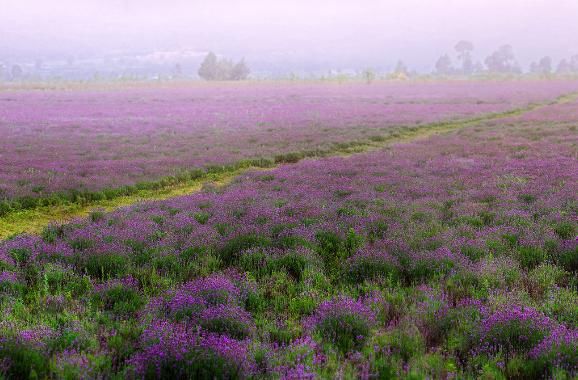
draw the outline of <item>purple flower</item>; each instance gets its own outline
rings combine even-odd
[[[325,301],[319,306],[313,315],[305,319],[303,323],[306,330],[311,331],[316,331],[325,339],[333,343],[341,350],[346,352],[352,349],[361,347],[369,335],[371,328],[375,325],[376,321],[375,313],[367,306],[361,302],[345,297],[341,297],[330,301]]]
[[[185,323],[175,323],[167,321],[153,320],[142,334],[141,340],[142,350],[136,354],[128,362],[133,367],[137,377],[154,376],[168,376],[169,374],[177,376],[194,377],[200,373],[211,373],[215,376],[238,375],[247,375],[254,370],[254,364],[251,359],[248,350],[248,341],[239,341],[223,335],[205,333]]]
[[[530,307],[515,306],[511,306],[500,309],[482,320],[480,328],[480,337],[478,350],[482,352],[495,353],[502,351],[507,355],[514,353],[526,353],[548,336],[553,329],[557,327],[557,323],[540,312]]]
[[[578,374],[578,329],[569,329],[564,326],[558,326],[541,342],[530,351],[528,356],[532,359],[537,360],[542,360],[552,367],[564,369],[569,372],[571,376]]]
[[[4,282],[13,284],[18,282],[18,274],[15,272],[4,271],[0,272],[0,284]]]

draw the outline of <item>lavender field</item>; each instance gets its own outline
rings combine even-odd
[[[59,90],[0,91],[0,184],[7,213],[18,213],[18,201],[63,196],[69,192],[91,194],[152,181],[250,160],[262,169],[243,169],[228,186],[207,185],[199,192],[160,201],[141,202],[109,212],[96,209],[88,217],[47,225],[40,234],[18,234],[0,243],[0,378],[71,379],[520,379],[575,379],[578,375],[578,106],[576,81],[523,81],[399,83],[286,83],[144,86]],[[343,156],[338,145],[382,142]],[[442,133],[428,133],[441,124],[454,123]],[[395,139],[407,130],[415,130],[411,138]]]
[[[328,155],[340,150],[382,141],[410,129],[429,124],[481,117],[510,111],[549,101],[578,89],[578,81],[521,81],[517,82],[475,82],[387,83],[370,86],[352,83],[285,83],[222,85],[146,85],[75,88],[66,90],[26,89],[0,92],[0,214],[41,205],[109,199],[145,188],[156,188],[196,178],[206,172],[249,165],[267,167],[280,162],[292,162],[306,156]]]

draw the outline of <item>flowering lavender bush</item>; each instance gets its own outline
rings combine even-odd
[[[401,275],[401,269],[398,260],[393,256],[388,254],[385,247],[372,247],[360,251],[348,260],[349,262],[349,276],[355,281],[362,281],[370,279],[383,278],[395,281],[399,279]]]
[[[53,330],[45,326],[39,326],[33,329],[25,329],[5,335],[0,335],[0,374],[9,378],[28,378],[32,373],[39,377],[46,377],[49,373],[49,362],[46,354],[48,350],[47,343],[54,335]]]
[[[133,277],[129,277],[119,280],[111,280],[104,284],[95,287],[94,301],[105,310],[120,316],[124,316],[132,314],[138,311],[143,306],[144,301],[139,292],[138,287],[138,283]]]
[[[572,376],[578,375],[578,330],[569,329],[563,326],[560,326],[555,329],[541,342],[532,349],[529,353],[529,357],[535,361],[534,365],[541,375],[549,376],[557,369],[561,369],[567,371]]]
[[[254,324],[250,314],[240,307],[225,305],[220,305],[208,308],[203,311],[200,317],[200,324],[202,328],[208,331],[229,336],[236,339],[243,339],[252,335],[254,331]]]
[[[309,330],[318,332],[323,339],[334,344],[337,348],[343,352],[362,347],[369,336],[370,330],[375,325],[375,314],[370,308],[359,302],[349,298],[338,298],[338,299],[323,302],[317,309],[314,315],[310,317],[304,322],[304,326]]]
[[[181,289],[193,295],[200,297],[208,304],[214,306],[224,304],[237,304],[241,302],[243,294],[239,288],[228,278],[223,275],[216,274],[205,278],[195,280],[195,281],[185,284]]]
[[[143,350],[131,358],[129,362],[134,369],[136,376],[142,378],[241,378],[249,374],[253,369],[251,361],[248,356],[248,346],[246,341],[238,341],[225,336],[201,333],[191,328],[186,324],[172,323],[164,321],[153,321],[143,333],[142,340]]]
[[[499,352],[503,353],[506,357],[519,353],[523,354],[527,353],[531,350],[546,337],[547,337],[556,326],[556,322],[531,307],[512,306],[499,310],[490,315],[481,322],[480,333],[480,342],[479,351],[494,354]]]
[[[313,267],[320,264],[319,260],[314,253],[309,249],[301,247],[292,250],[280,249],[270,249],[266,250],[260,249],[251,249],[243,252],[240,258],[240,263],[241,267],[259,277],[265,276],[277,271],[287,272],[297,280],[301,280],[306,269]]]
[[[8,294],[19,293],[22,289],[22,284],[18,280],[18,275],[16,272],[2,271],[0,274],[0,294]]]

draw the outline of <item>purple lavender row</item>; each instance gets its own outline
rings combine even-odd
[[[273,158],[278,154],[330,148],[339,143],[383,137],[400,126],[409,126],[503,111],[546,100],[577,89],[576,83],[555,81],[549,82],[518,82],[379,84],[370,86],[355,84],[273,84],[146,87],[100,90],[7,91],[0,96],[0,198],[43,197],[57,192],[78,191],[97,191],[156,180],[179,172],[214,165],[228,165],[244,159]]]

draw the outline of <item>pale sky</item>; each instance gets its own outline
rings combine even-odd
[[[545,55],[551,55],[555,60],[578,53],[578,0],[290,0],[240,0],[236,1],[220,0],[51,0],[0,0],[0,61],[5,57],[63,54],[81,55],[101,55],[125,50],[146,51],[178,49],[213,50],[220,54],[272,61],[299,62],[308,61],[337,66],[387,66],[402,58],[411,66],[424,69],[432,66],[436,58],[445,53],[453,53],[453,47],[459,39],[471,40],[476,47],[475,58],[481,60],[501,44],[511,43],[520,62],[525,65]]]

